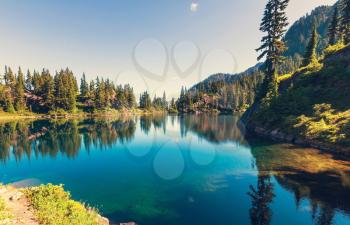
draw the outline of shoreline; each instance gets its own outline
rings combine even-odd
[[[73,201],[69,193],[63,190],[62,186],[56,186],[49,184],[46,185],[43,185],[32,187],[19,188],[11,185],[0,185],[0,199],[4,205],[4,209],[0,213],[5,213],[9,216],[0,220],[0,224],[27,225],[38,225],[45,223],[53,224],[52,219],[57,217],[50,218],[51,216],[48,212],[43,217],[43,210],[47,210],[45,205],[37,207],[36,206],[41,203],[36,202],[38,197],[48,202],[53,201],[53,196],[59,198],[65,195],[66,197],[57,200],[60,206],[65,208],[63,212],[67,214],[74,204],[75,209],[75,213],[78,213],[82,216],[89,217],[90,221],[94,221],[94,224],[99,225],[106,225],[110,224],[108,219],[100,214],[94,209],[78,201]],[[56,202],[53,202],[52,207],[57,207]],[[54,194],[51,196],[45,196],[49,193]],[[65,214],[61,214],[62,218],[65,217]],[[72,215],[78,215],[73,213]]]
[[[14,114],[8,113],[0,113],[0,122],[3,121],[9,121],[25,119],[68,119],[81,118],[102,117],[108,117],[124,115],[150,115],[169,114],[173,114],[166,111],[156,110],[136,110],[132,111],[116,111],[102,112],[88,113],[84,112],[80,113],[64,114],[30,114],[12,113]]]
[[[298,146],[315,148],[331,154],[347,158],[350,157],[350,148],[348,148],[334,144],[331,143],[327,143],[315,140],[308,140],[302,137],[291,134],[286,133],[282,131],[278,128],[274,129],[267,129],[262,127],[256,126],[248,125],[247,128],[252,134],[262,138],[266,138],[275,141],[293,144]]]

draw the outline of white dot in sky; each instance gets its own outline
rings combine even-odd
[[[200,4],[193,2],[192,1],[191,6],[190,8],[192,12],[196,12],[198,9],[199,5]]]

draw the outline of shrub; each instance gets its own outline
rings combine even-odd
[[[12,218],[12,217],[8,211],[7,210],[4,200],[1,197],[0,199],[0,224],[4,224],[1,222],[4,221],[4,220]]]
[[[297,122],[294,127],[300,130],[301,134],[309,139],[325,140],[329,142],[335,143],[339,143],[346,142],[350,137],[350,110],[342,112],[336,112],[330,104],[317,104],[313,106],[314,114],[309,117],[302,115],[298,117]]]
[[[334,45],[330,45],[324,50],[324,54],[327,56],[331,55],[344,48],[345,47],[347,46],[341,41],[340,41]]]
[[[71,196],[69,192],[65,192],[62,185],[57,186],[49,184],[47,185],[43,185],[36,187],[28,188],[23,191],[30,203],[34,210],[38,220],[41,224],[48,225],[94,225],[103,224],[97,212],[93,209],[88,209],[82,204],[76,201],[71,200]]]

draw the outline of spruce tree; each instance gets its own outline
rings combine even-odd
[[[167,109],[168,107],[168,103],[166,98],[166,94],[164,90],[162,100],[162,107],[163,109]]]
[[[350,44],[350,0],[343,0],[343,3],[342,8],[343,6],[342,13],[342,17],[341,22],[342,26],[342,30],[345,44]]]
[[[24,76],[21,70],[21,68],[19,68],[15,89],[15,97],[16,95],[15,102],[15,109],[18,111],[22,111],[24,110],[26,106],[24,93],[25,89],[24,80]]]
[[[13,105],[13,101],[12,97],[8,91],[6,94],[5,92],[5,108],[6,112],[13,113],[15,112],[14,106]]]
[[[89,87],[87,82],[86,79],[85,73],[83,73],[81,80],[80,89],[80,93],[82,97],[86,97],[88,94]]]
[[[260,60],[266,56],[265,66],[266,70],[266,74],[265,79],[261,88],[260,94],[258,100],[266,96],[268,93],[275,97],[278,93],[278,82],[277,84],[278,68],[279,64],[284,60],[283,54],[286,49],[285,44],[282,39],[286,30],[286,27],[288,24],[286,13],[285,11],[288,5],[289,0],[268,0],[267,4],[265,8],[264,15],[260,26],[260,30],[266,34],[262,39],[262,44],[257,50],[260,54],[257,59]]]
[[[5,85],[13,90],[15,86],[15,82],[16,82],[14,74],[11,69],[10,67],[5,66],[5,72],[4,77]]]
[[[306,66],[313,63],[317,62],[317,53],[316,53],[318,41],[318,36],[316,28],[316,27],[314,24],[312,34],[306,49],[305,56],[304,54],[303,66]]]
[[[32,89],[32,83],[33,79],[31,74],[29,70],[28,70],[26,75],[25,86],[26,90],[31,91]]]
[[[340,27],[339,26],[339,16],[338,7],[336,4],[332,18],[332,20],[329,26],[328,31],[329,45],[335,45],[337,42],[339,38]]]
[[[53,78],[48,70],[43,69],[41,76],[41,83],[42,81],[41,87],[41,91],[42,97],[44,101],[44,104],[47,110],[53,109],[54,107],[54,98],[55,100],[54,91],[54,82]]]

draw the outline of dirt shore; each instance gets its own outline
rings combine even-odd
[[[35,216],[33,212],[30,208],[28,201],[24,195],[17,189],[13,187],[8,186],[6,187],[0,187],[0,197],[4,200],[8,213],[10,216],[10,218],[0,221],[0,225],[4,224],[19,225],[39,225],[39,224],[36,220]]]

